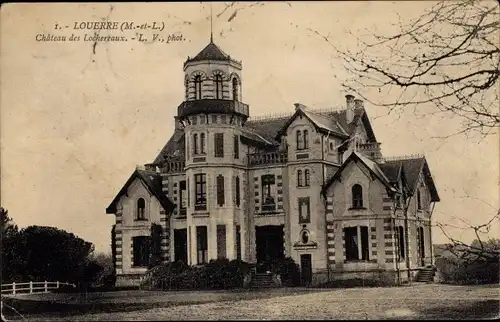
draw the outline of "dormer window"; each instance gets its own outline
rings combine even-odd
[[[201,77],[202,76],[198,75],[194,77],[195,89],[195,99],[201,99],[202,95],[202,82]]]
[[[220,75],[215,75],[215,79],[216,99],[222,99],[223,97],[223,83],[222,76]]]

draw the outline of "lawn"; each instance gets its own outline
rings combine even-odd
[[[255,291],[179,292],[159,292],[133,291],[89,294],[87,299],[74,297],[64,299],[64,304],[70,305],[97,304],[104,308],[106,303],[115,305],[115,310],[97,310],[91,306],[71,312],[73,321],[86,320],[186,320],[273,319],[400,319],[491,319],[499,316],[500,300],[500,289],[498,285],[469,286],[458,286],[434,284],[419,284],[421,285],[387,288],[320,289],[288,288]],[[30,320],[67,320],[69,316],[54,312],[46,312],[42,314],[29,314],[24,316]],[[61,302],[61,294],[44,294],[37,300]]]

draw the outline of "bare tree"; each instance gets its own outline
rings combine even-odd
[[[430,7],[419,17],[406,23],[399,16],[399,21],[392,25],[397,31],[389,35],[375,34],[371,33],[363,39],[356,35],[359,44],[356,49],[339,49],[325,36],[314,30],[310,30],[328,42],[344,62],[350,77],[342,84],[346,89],[357,94],[377,106],[383,106],[389,108],[389,113],[399,108],[421,108],[420,104],[431,103],[436,107],[435,112],[461,117],[462,122],[461,133],[477,130],[483,135],[492,134],[500,125],[498,82],[500,61],[499,36],[499,6],[497,1],[486,1],[468,0],[466,1],[443,1]],[[378,90],[378,95],[367,94],[374,89]]]

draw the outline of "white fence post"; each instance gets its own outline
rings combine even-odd
[[[48,293],[48,288],[47,281],[45,281],[44,285],[44,289],[45,293]]]
[[[15,295],[16,293],[15,282],[13,282],[12,285],[12,294]]]
[[[30,294],[34,293],[33,292],[33,282],[31,281],[29,282],[30,288]]]
[[[57,289],[59,289],[59,281],[56,282]]]

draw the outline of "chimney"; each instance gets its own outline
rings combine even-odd
[[[360,109],[364,108],[364,101],[361,99],[355,99],[354,102],[355,109]]]
[[[349,124],[353,121],[354,117],[355,100],[353,95],[348,94],[348,95],[345,96],[346,100],[346,119],[348,124]]]
[[[295,109],[296,111],[300,109],[303,110],[307,109],[306,108],[306,106],[303,106],[305,105],[298,103],[293,104],[295,105]]]

